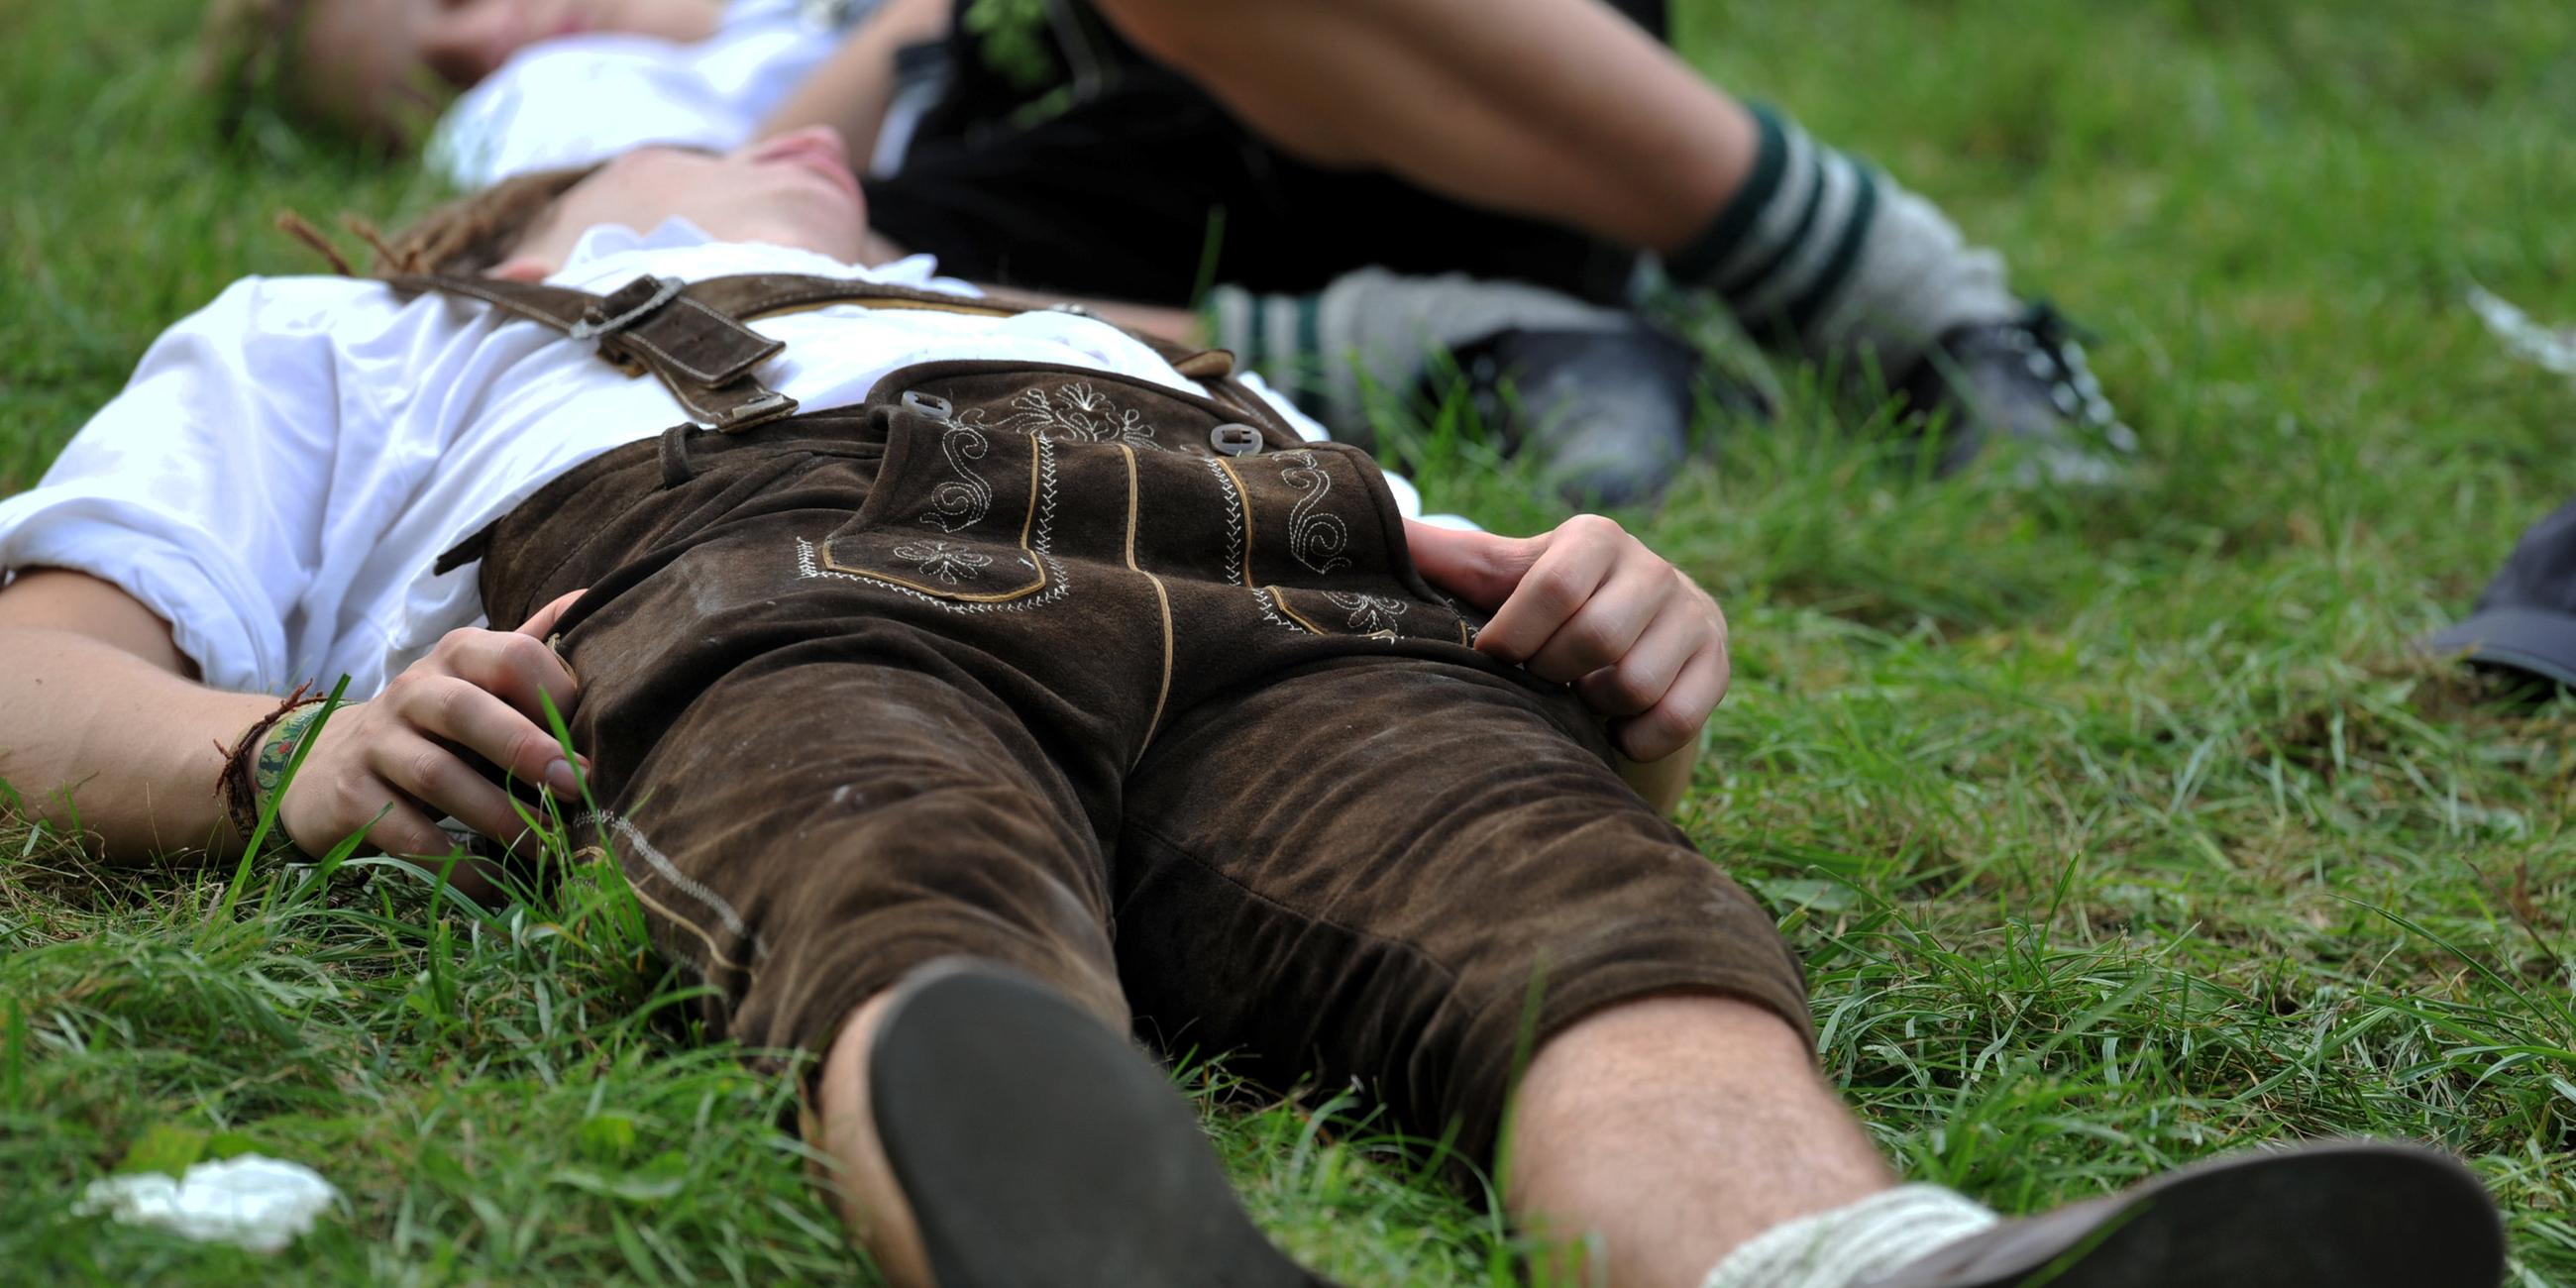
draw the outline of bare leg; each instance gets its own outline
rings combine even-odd
[[[839,1166],[837,1203],[845,1220],[894,1288],[934,1288],[918,1229],[877,1138],[869,1101],[866,1073],[869,1044],[890,997],[890,992],[876,995],[853,1012],[830,1048],[821,1071],[818,1104],[823,1148]]]
[[[1822,1078],[1796,1032],[1770,1011],[1732,998],[1698,995],[1646,999],[1599,1012],[1570,1027],[1539,1050],[1518,1092],[1510,1142],[1507,1203],[1531,1231],[1560,1238],[1594,1237],[1601,1261],[1587,1270],[1614,1288],[1694,1288],[1729,1251],[1781,1221],[1850,1203],[1895,1183],[1886,1164]]]
[[[1267,138],[1318,163],[1380,167],[1463,201],[1571,224],[1621,244],[1667,253],[1687,244],[1738,189],[1754,161],[1758,136],[1751,114],[1614,10],[1591,0],[1320,0],[1292,5],[1256,0],[1096,0],[1139,46],[1193,77]]]

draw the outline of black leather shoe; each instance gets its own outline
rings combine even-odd
[[[1501,439],[1507,451],[1535,462],[1548,485],[1569,505],[1584,508],[1656,504],[1687,455],[1699,389],[1707,383],[1721,408],[1749,418],[1768,414],[1758,395],[1746,387],[1705,377],[1700,353],[1690,345],[1651,323],[1632,318],[1620,328],[1601,330],[1506,329],[1456,348],[1453,358],[1467,382],[1466,395],[1484,427]]]
[[[886,1010],[868,1057],[871,1110],[887,1159],[916,1219],[938,1288],[1333,1288],[1275,1249],[1241,1208],[1191,1109],[1159,1069],[1120,1035],[1034,981],[976,964],[939,964],[910,978]]]
[[[2268,1288],[2496,1288],[2505,1273],[2505,1241],[2496,1208],[2476,1176],[2447,1155],[2418,1147],[2351,1140],[2233,1156],[2186,1167],[2114,1195],[1994,1226],[1858,1288]]]
[[[2009,466],[2018,480],[2100,485],[2118,480],[2138,448],[2135,433],[2120,421],[2090,371],[2073,327],[2045,301],[2009,322],[1962,325],[1941,334],[1932,349],[1898,382],[1897,391],[1943,433],[1935,472],[1944,476],[1960,470],[1992,445],[2012,458]]]

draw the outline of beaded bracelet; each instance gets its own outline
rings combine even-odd
[[[247,729],[228,751],[215,789],[237,834],[246,844],[258,829],[261,802],[277,791],[297,748],[312,724],[322,716],[325,696],[308,696],[310,685],[301,685],[277,708]]]

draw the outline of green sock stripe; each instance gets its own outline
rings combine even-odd
[[[1237,355],[1245,368],[1258,371],[1263,370],[1266,357],[1263,341],[1266,331],[1265,317],[1268,306],[1268,296],[1255,292],[1247,292],[1249,302],[1248,325],[1242,340],[1243,351]]]
[[[1320,293],[1311,293],[1296,297],[1296,338],[1303,366],[1290,391],[1302,401],[1309,394],[1320,393],[1325,383],[1326,355],[1321,336]]]
[[[1757,150],[1754,164],[1742,187],[1695,240],[1664,259],[1667,270],[1676,281],[1696,283],[1715,271],[1753,225],[1783,184],[1789,149],[1785,130],[1779,116],[1765,105],[1748,105],[1757,125]]]
[[[1786,309],[1787,322],[1793,331],[1804,332],[1834,296],[1855,267],[1875,213],[1877,181],[1869,168],[1854,163],[1858,185],[1844,229],[1831,257],[1806,288]]]
[[[1848,163],[1811,141],[1811,153],[1815,158],[1803,206],[1794,224],[1765,257],[1721,282],[1713,284],[1721,295],[1733,301],[1752,294],[1776,272],[1805,242],[1823,205],[1829,166]]]

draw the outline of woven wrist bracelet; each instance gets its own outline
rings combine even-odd
[[[300,686],[279,707],[251,726],[229,750],[215,790],[235,831],[245,844],[257,830],[261,803],[276,791],[304,733],[322,714],[323,697],[307,696],[308,686]]]

